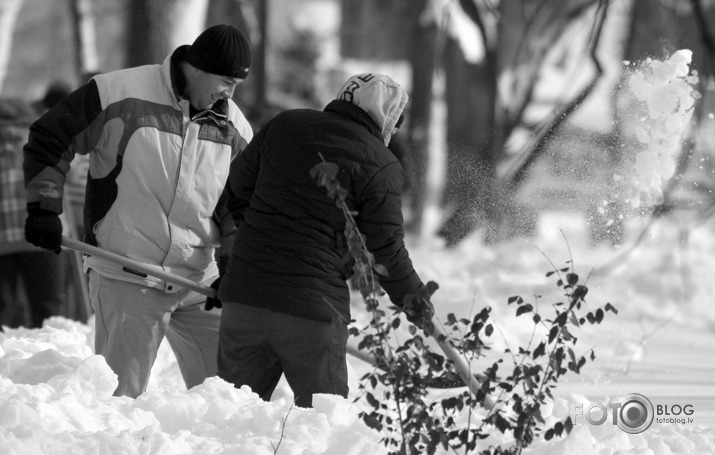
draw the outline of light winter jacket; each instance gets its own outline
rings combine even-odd
[[[189,46],[181,46],[160,65],[148,65],[100,75],[78,90],[32,125],[29,140],[25,147],[25,175],[28,205],[60,213],[65,178],[75,153],[90,155],[84,213],[85,242],[193,281],[206,282],[218,274],[214,258],[215,247],[234,234],[233,222],[225,207],[224,189],[231,160],[245,147],[252,137],[252,128],[233,101],[219,101],[209,110],[190,115],[189,101],[180,98],[185,81],[179,66]],[[92,268],[105,275],[174,292],[177,287],[158,279],[133,274],[106,260],[92,256],[85,258],[85,268]]]

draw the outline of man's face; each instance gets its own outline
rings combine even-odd
[[[199,110],[205,110],[210,108],[217,101],[222,98],[231,99],[235,89],[242,79],[212,74],[192,67],[191,75],[187,79],[187,84],[184,96],[189,99],[192,106]]]

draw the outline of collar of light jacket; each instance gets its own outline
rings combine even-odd
[[[181,70],[180,63],[185,60],[185,57],[190,46],[188,45],[182,45],[175,50],[171,56],[170,61],[170,72],[172,89],[177,100],[183,99],[183,95],[186,85],[186,78]]]
[[[376,123],[372,119],[363,109],[348,101],[342,100],[333,100],[324,109],[325,112],[331,112],[347,118],[352,121],[366,127],[368,131],[382,142],[382,134],[380,129]]]
[[[186,55],[190,46],[188,45],[182,45],[177,48],[170,57],[170,73],[172,89],[177,100],[184,99],[183,93],[186,87],[186,78],[181,69],[180,63],[185,60]],[[197,113],[217,116],[221,119],[217,119],[212,116],[213,120],[220,126],[224,126],[226,118],[228,114],[228,104],[226,99],[218,99],[208,111],[199,111],[190,105],[190,116],[193,120]]]

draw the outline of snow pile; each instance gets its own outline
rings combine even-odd
[[[181,454],[214,453],[249,455],[273,454],[278,446],[281,454],[378,454],[386,452],[379,444],[380,435],[369,429],[357,418],[358,408],[351,401],[328,395],[317,395],[314,400],[314,411],[292,407],[291,391],[285,389],[272,402],[264,402],[247,388],[238,389],[218,378],[211,378],[188,391],[174,385],[180,382],[180,376],[168,346],[163,344],[149,390],[135,400],[125,397],[111,397],[118,380],[102,357],[91,353],[90,342],[93,336],[91,327],[61,318],[53,318],[41,329],[7,329],[0,337],[0,446],[4,455],[19,455],[52,453],[95,454]]]
[[[661,426],[655,426],[640,434],[630,434],[620,431],[614,426],[607,425],[597,426],[580,425],[575,427],[569,437],[563,440],[547,443],[528,451],[528,455],[673,455],[677,454],[712,455],[712,448],[715,444],[715,430],[690,429],[686,427],[678,430]]]
[[[692,50],[678,50],[666,61],[647,59],[627,76],[627,86],[635,100],[635,106],[630,106],[623,120],[630,120],[637,142],[634,146],[635,155],[634,172],[632,179],[632,194],[629,199],[632,206],[636,208],[643,204],[648,205],[660,203],[663,199],[663,184],[674,175],[677,157],[681,150],[684,136],[689,127],[695,101],[700,96],[692,87],[699,81],[695,71],[690,72]]]

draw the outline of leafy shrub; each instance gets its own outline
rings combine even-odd
[[[589,290],[572,268],[572,259],[562,268],[552,267],[545,277],[555,276],[557,286],[563,290],[565,299],[551,305],[554,315],[548,319],[536,312],[535,307],[520,296],[509,297],[506,304],[515,306],[515,317],[530,317],[534,326],[529,342],[515,350],[506,348],[503,356],[476,376],[478,386],[465,387],[466,380],[458,374],[452,361],[431,349],[418,329],[411,324],[408,328],[409,338],[400,342],[396,331],[402,323],[399,314],[421,299],[428,300],[439,286],[431,281],[416,294],[405,297],[403,309],[391,306],[389,313],[380,307],[378,297],[382,294],[375,274],[386,274],[385,267],[375,263],[373,255],[366,249],[364,239],[345,203],[346,192],[336,180],[338,166],[324,161],[311,170],[311,174],[343,210],[347,222],[345,232],[350,252],[355,260],[354,270],[356,281],[371,319],[363,331],[351,326],[350,334],[362,338],[357,347],[373,356],[376,368],[361,378],[361,394],[355,399],[366,403],[368,408],[359,415],[367,425],[383,433],[382,441],[392,454],[434,454],[440,449],[492,455],[519,454],[540,436],[547,440],[570,433],[573,425],[571,417],[548,426],[542,414],[545,405],[553,400],[553,390],[567,373],[579,374],[586,364],[596,358],[593,349],[577,355],[575,347],[579,339],[574,335],[582,325],[601,324],[607,312],[618,313],[610,303],[588,312],[585,298]],[[459,318],[449,313],[446,321],[432,320],[447,330],[433,331],[434,325],[423,326],[423,333],[453,346],[469,365],[484,357],[491,343],[484,341],[496,333],[490,307],[484,307],[474,318]],[[495,430],[510,436],[497,445],[479,447]],[[454,394],[441,400],[432,399],[429,391],[435,387],[455,389]]]

